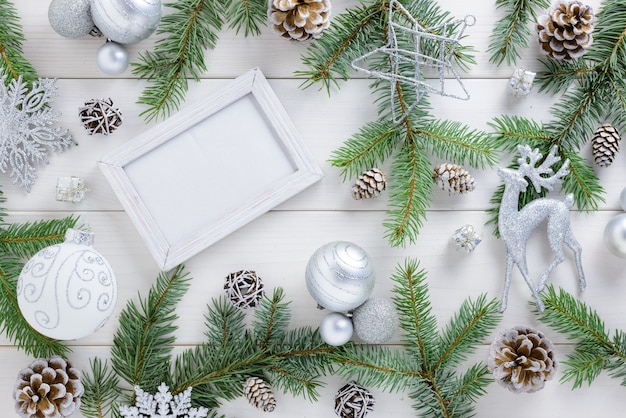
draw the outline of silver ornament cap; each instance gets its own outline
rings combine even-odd
[[[626,212],[625,214],[621,214],[614,217],[609,221],[605,227],[603,236],[605,244],[612,254],[622,258],[626,258]]]
[[[91,7],[91,14],[95,24],[105,37],[121,44],[130,44],[138,42],[147,38],[155,31],[161,19],[162,7],[161,0],[92,0]]]
[[[352,320],[355,334],[364,342],[371,344],[380,344],[389,341],[394,335],[399,326],[399,318],[394,304],[389,300],[385,298],[370,298],[363,304],[354,310]]]
[[[371,294],[375,283],[375,279],[373,263],[368,254],[360,247],[353,243],[345,241],[333,241],[317,249],[310,259],[306,267],[305,274],[307,289],[310,294],[321,307],[338,312],[346,312],[354,309],[364,303]]]
[[[327,344],[334,346],[340,346],[348,342],[351,338],[353,334],[353,324],[349,317],[341,313],[335,312],[331,312],[323,318],[319,328],[320,335]]]

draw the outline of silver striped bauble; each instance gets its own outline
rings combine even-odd
[[[335,241],[318,248],[308,262],[305,273],[307,289],[311,295],[321,307],[338,312],[347,312],[358,307],[366,301],[372,292],[375,281],[373,262],[367,253],[360,247],[350,242],[342,241]]]
[[[149,37],[156,29],[160,21],[162,12],[162,7],[161,0],[92,0],[91,7],[91,15],[94,23],[106,38],[121,44],[130,44],[138,42]]]

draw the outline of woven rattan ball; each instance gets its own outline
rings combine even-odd
[[[224,288],[228,299],[236,306],[243,309],[254,308],[259,304],[264,294],[264,285],[261,279],[255,271],[247,270],[241,270],[234,273],[230,273],[225,279]]]

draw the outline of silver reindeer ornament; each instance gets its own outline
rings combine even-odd
[[[538,194],[543,187],[551,191],[555,185],[560,184],[569,171],[569,160],[565,160],[560,169],[555,174],[551,167],[561,159],[556,154],[556,147],[552,148],[540,165],[536,165],[543,156],[537,149],[531,150],[530,146],[517,146],[520,153],[518,170],[499,167],[498,174],[504,182],[505,188],[500,207],[498,224],[500,236],[505,243],[507,251],[505,281],[499,312],[504,312],[507,306],[513,265],[517,266],[533,295],[538,311],[543,311],[544,307],[539,294],[544,288],[551,271],[564,260],[563,244],[573,250],[578,273],[579,287],[582,292],[586,285],[581,260],[582,248],[572,233],[569,216],[569,210],[573,203],[573,195],[569,194],[562,200],[547,198],[537,198],[518,210],[519,195],[526,190],[529,185],[528,178]],[[543,221],[547,221],[547,234],[550,247],[555,256],[536,284],[529,276],[526,257],[526,245],[531,234]]]

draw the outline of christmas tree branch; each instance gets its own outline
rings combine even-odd
[[[76,227],[78,218],[74,216],[70,216],[62,219],[44,220],[19,224],[12,224],[8,225],[4,228],[0,228],[0,254],[9,254],[22,259],[28,259],[42,249],[46,247],[63,241],[67,229]]]
[[[29,84],[33,81],[37,80],[37,73],[30,63],[23,56],[22,42],[25,40],[19,18],[12,2],[8,0],[0,0],[0,78],[7,76],[5,80],[6,85],[12,80],[16,80],[20,77]]]
[[[260,35],[261,29],[267,22],[268,2],[264,0],[229,0],[224,2],[226,20],[230,21],[230,27],[235,29],[238,34],[243,28],[245,36],[252,35]]]
[[[535,8],[545,9],[549,7],[549,2],[545,0],[496,0],[496,7],[500,9],[506,8],[506,14],[497,23],[492,32],[488,49],[492,54],[489,61],[499,66],[506,60],[507,65],[513,65],[521,56],[518,51],[519,48],[523,48],[527,46],[531,33],[528,27],[528,23],[536,21],[536,17]]]
[[[119,379],[107,362],[97,358],[90,361],[90,368],[88,373],[84,373],[83,378],[83,384],[85,389],[80,408],[81,412],[87,417],[105,418],[116,409],[116,400],[119,394],[118,391]]]

